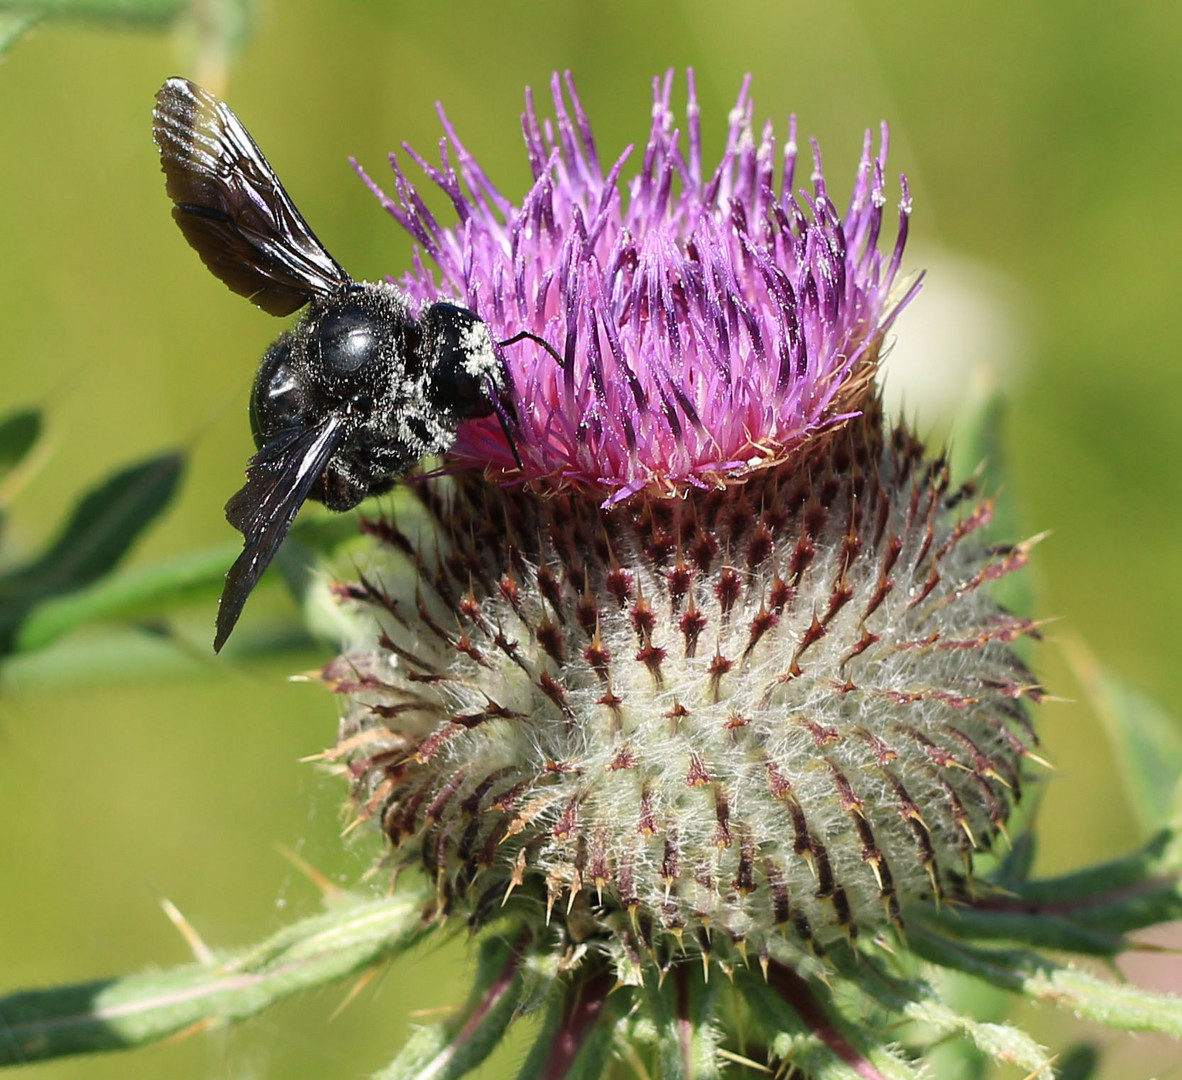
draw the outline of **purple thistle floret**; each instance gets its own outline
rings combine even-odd
[[[877,248],[885,208],[884,173],[888,139],[884,124],[877,157],[867,131],[856,183],[844,219],[828,195],[815,140],[810,192],[793,193],[797,156],[795,117],[791,121],[777,181],[776,140],[769,122],[756,142],[747,79],[731,114],[725,153],[715,170],[703,172],[699,115],[692,71],[688,73],[687,135],[676,129],[669,104],[673,73],[655,81],[652,126],[641,167],[621,195],[620,179],[632,147],[604,174],[572,79],[551,81],[556,122],[539,121],[529,94],[522,125],[535,183],[519,207],[502,196],[464,147],[442,111],[441,168],[404,147],[450,198],[459,220],[455,227],[441,227],[392,155],[396,199],[389,198],[359,169],[367,184],[440,269],[439,284],[415,252],[415,270],[400,283],[422,304],[448,296],[476,311],[502,340],[528,330],[552,345],[561,362],[530,340],[504,348],[518,421],[511,446],[495,416],[463,425],[451,456],[454,463],[549,487],[599,488],[611,503],[649,487],[670,493],[685,485],[712,487],[786,459],[811,436],[855,414],[860,390],[873,378],[884,333],[919,285],[895,289],[911,206],[904,177],[897,237],[889,260]]]

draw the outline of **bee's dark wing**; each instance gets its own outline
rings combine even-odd
[[[158,92],[153,117],[153,129],[176,222],[209,269],[230,288],[269,313],[282,316],[295,311],[316,294],[328,294],[349,283],[349,277],[313,234],[244,126],[224,102],[187,80],[171,77]]]
[[[231,633],[250,594],[286,536],[299,509],[343,437],[343,423],[334,415],[318,426],[288,430],[262,448],[249,462],[246,484],[226,503],[226,514],[228,521],[245,535],[244,550],[227,573],[218,614],[214,650],[219,651]]]

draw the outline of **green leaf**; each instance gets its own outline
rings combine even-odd
[[[112,574],[83,589],[46,601],[31,611],[19,627],[14,643],[14,652],[26,652],[46,647],[67,633],[89,623],[104,619],[123,619],[159,616],[186,604],[205,599],[214,604],[221,590],[226,570],[237,555],[237,545],[227,545]]]
[[[146,973],[79,985],[16,993],[0,999],[0,1065],[14,1065],[78,1054],[129,1048],[154,1042],[198,1024],[245,1019],[298,992],[339,980],[397,955],[427,933],[420,914],[431,890],[421,884],[380,901],[355,903],[298,922],[248,951],[163,972]]]
[[[197,601],[206,600],[213,606],[222,591],[226,571],[239,554],[240,545],[233,542],[108,575],[91,585],[44,601],[26,615],[13,640],[13,651],[19,653],[45,648],[66,634],[89,623],[105,619],[133,619],[157,617]],[[276,560],[287,586],[299,602],[303,600],[320,558],[342,544],[359,536],[355,517],[350,515],[334,515],[328,519],[314,517],[295,526]]]
[[[1050,909],[1031,910],[1007,901],[1004,908],[996,909],[972,907],[913,910],[908,916],[908,926],[921,925],[958,940],[993,940],[1097,956],[1113,956],[1124,950],[1127,944],[1122,934],[1084,926]]]
[[[621,1022],[621,1012],[626,1013],[630,999],[626,989],[610,995],[614,982],[606,965],[593,961],[576,972],[567,985],[565,994],[552,995],[546,1020],[518,1075],[518,1080],[602,1080]]]
[[[520,970],[520,948],[525,944],[524,935],[518,935],[516,942],[506,940],[499,934],[484,941],[476,979],[466,1007],[449,1021],[417,1029],[391,1064],[374,1076],[372,1080],[413,1080],[418,1077],[430,1077],[434,1080],[456,1080],[481,1064],[499,1044],[514,1017],[522,995],[522,980]]]
[[[910,906],[906,914],[908,927],[924,927],[954,939],[1003,941],[1032,947],[1111,957],[1129,947],[1125,935],[1151,925],[1182,918],[1182,838],[1173,828],[1162,830],[1140,850],[1123,858],[1055,878],[1009,883],[1000,891],[982,892],[971,901],[951,907]]]
[[[175,495],[185,462],[181,453],[168,453],[120,470],[80,499],[57,539],[41,557],[0,577],[0,655],[12,650],[21,625],[31,611],[45,601],[86,587],[113,569],[138,537],[163,510]]]
[[[1011,847],[999,861],[998,869],[993,879],[1005,888],[1012,888],[1028,880],[1033,867],[1037,851],[1037,835],[1034,827],[1026,827],[1015,836]]]
[[[1020,1029],[1005,1023],[980,1021],[953,1008],[939,996],[929,984],[920,980],[906,981],[889,976],[871,957],[865,956],[857,977],[860,989],[888,1010],[925,1026],[934,1040],[943,1040],[950,1036],[959,1036],[992,1061],[1019,1065],[1032,1076],[1039,1076],[1043,1080],[1053,1080],[1052,1061],[1046,1050]]]
[[[25,409],[8,415],[0,421],[0,480],[7,476],[26,456],[38,440],[42,432],[43,420],[40,410],[34,409]],[[11,17],[0,16],[0,52],[6,47],[4,36],[5,23],[13,21]]]
[[[3,527],[7,506],[21,478],[21,474],[16,472],[40,437],[43,425],[41,411],[34,409],[23,409],[10,414],[0,421],[0,531]],[[0,55],[33,21],[21,16],[7,16],[0,13]]]
[[[1167,825],[1173,811],[1174,794],[1182,775],[1182,724],[1152,700],[1104,667],[1080,641],[1065,643],[1065,653],[1108,735],[1129,802],[1146,834]]]
[[[188,605],[207,601],[211,627],[226,571],[241,550],[237,541],[112,573],[88,586],[43,600],[25,612],[10,640],[13,656],[6,669],[6,682],[20,687],[40,683],[126,676],[137,671],[177,670],[157,645],[144,648],[122,637],[114,656],[106,647],[109,635],[99,642],[82,643],[59,663],[46,666],[43,671],[26,661],[30,654],[56,645],[65,635],[101,620],[156,620]],[[305,595],[320,558],[359,536],[354,515],[313,516],[296,524],[277,561],[290,590],[300,599]],[[228,652],[239,658],[307,648],[314,643],[293,614],[285,624],[277,621],[240,628]],[[191,669],[192,661],[172,649],[172,659]],[[3,586],[0,582],[0,620],[4,615]],[[293,553],[286,564],[281,563],[283,552],[290,547]],[[259,589],[278,578],[268,573]]]
[[[0,0],[0,10],[39,18],[49,16],[93,19],[108,22],[122,22],[155,24],[168,23],[185,8],[185,0]]]
[[[1158,907],[1163,903],[1176,906],[1179,902],[1177,878],[1182,871],[1182,838],[1173,827],[1160,831],[1140,849],[1129,855],[1058,877],[1029,881],[1014,889],[1014,907],[1051,908],[1087,925],[1112,929],[1111,910],[1126,911],[1129,899],[1136,896],[1155,897],[1162,892],[1175,894],[1172,902],[1165,898],[1154,900],[1149,911],[1142,916],[1154,922],[1182,917],[1182,913],[1174,906]],[[1150,922],[1139,922],[1135,925],[1122,923],[1124,930],[1140,928]]]
[[[841,1016],[835,1008],[831,991],[820,979],[773,964],[770,982],[746,968],[735,971],[735,981],[758,1022],[767,1033],[773,1054],[814,1080],[921,1080],[922,1070],[893,1053],[886,1038],[880,1039],[870,1030]]]
[[[8,12],[0,8],[0,55],[4,54],[34,26],[43,17],[35,12]]]
[[[720,1060],[717,1052],[718,1034],[714,1026],[715,1006],[720,981],[706,982],[697,964],[682,963],[674,966],[660,985],[655,967],[646,972],[644,987],[651,1015],[657,1030],[657,1052],[661,1080],[712,1080],[720,1075]]]
[[[1028,998],[1073,1011],[1079,1016],[1117,1029],[1159,1032],[1182,1039],[1182,999],[1173,995],[1152,993],[1133,986],[1107,982],[1080,970],[1062,966],[1033,952],[1022,950],[987,950],[951,941],[939,934],[913,924],[907,934],[912,950],[930,962],[961,971]]]
[[[185,461],[180,453],[168,453],[122,469],[88,492],[79,500],[62,532],[48,550],[34,562],[0,577],[0,594],[55,592],[79,588],[92,582],[115,566],[142,531],[168,504],[175,493]]]
[[[212,609],[195,630],[190,626],[170,634],[145,632],[142,627],[106,626],[99,632],[82,631],[41,650],[7,657],[2,670],[2,691],[7,695],[42,692],[67,687],[85,687],[216,673],[225,669],[217,664],[211,647],[213,618]],[[223,654],[232,654],[234,661],[271,661],[279,657],[288,672],[322,662],[326,658],[324,647],[309,636],[297,620],[290,618],[257,620],[250,626],[239,629]]]

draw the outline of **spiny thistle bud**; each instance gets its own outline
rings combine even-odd
[[[447,125],[440,167],[415,158],[451,199],[460,224],[440,226],[395,162],[395,199],[381,198],[439,268],[441,284],[420,263],[402,284],[423,304],[448,296],[479,313],[499,338],[537,335],[503,347],[511,424],[492,417],[465,424],[442,472],[411,483],[418,509],[365,524],[375,542],[372,565],[336,594],[355,612],[356,642],[323,676],[347,701],[335,758],[347,762],[359,817],[380,822],[399,865],[421,866],[437,881],[436,915],[459,914],[476,927],[507,910],[549,940],[611,956],[618,979],[637,983],[644,954],[665,963],[686,950],[727,963],[733,949],[794,967],[836,942],[905,921],[910,903],[966,895],[974,851],[989,848],[1019,797],[1021,762],[1036,742],[1022,702],[1041,693],[1011,645],[1035,628],[989,599],[989,583],[1024,564],[1027,546],[993,547],[980,538],[992,505],[950,485],[948,466],[904,427],[885,424],[874,380],[888,329],[919,284],[899,281],[910,208],[905,179],[896,240],[884,256],[886,129],[876,154],[868,133],[849,208],[842,217],[829,196],[815,145],[809,191],[795,193],[795,124],[780,155],[770,124],[757,135],[744,85],[720,164],[704,172],[692,76],[685,135],[674,128],[669,79],[655,85],[652,129],[636,176],[623,182],[627,152],[604,174],[573,85],[553,81],[554,122],[539,122],[531,102],[522,121],[535,183],[519,206],[499,194]]]

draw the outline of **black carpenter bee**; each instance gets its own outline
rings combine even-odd
[[[296,326],[279,337],[262,359],[251,395],[250,420],[258,452],[248,463],[246,484],[226,503],[226,518],[245,535],[244,550],[227,573],[218,614],[214,648],[219,651],[234,628],[249,595],[285,538],[302,503],[309,497],[339,511],[351,509],[369,495],[385,492],[423,457],[448,450],[462,421],[497,413],[509,436],[503,395],[508,381],[486,324],[472,311],[440,301],[416,313],[408,296],[389,283],[354,282],[316,238],[244,126],[224,102],[187,80],[171,77],[155,96],[154,133],[176,222],[213,275],[271,315],[284,316],[310,305]]]

